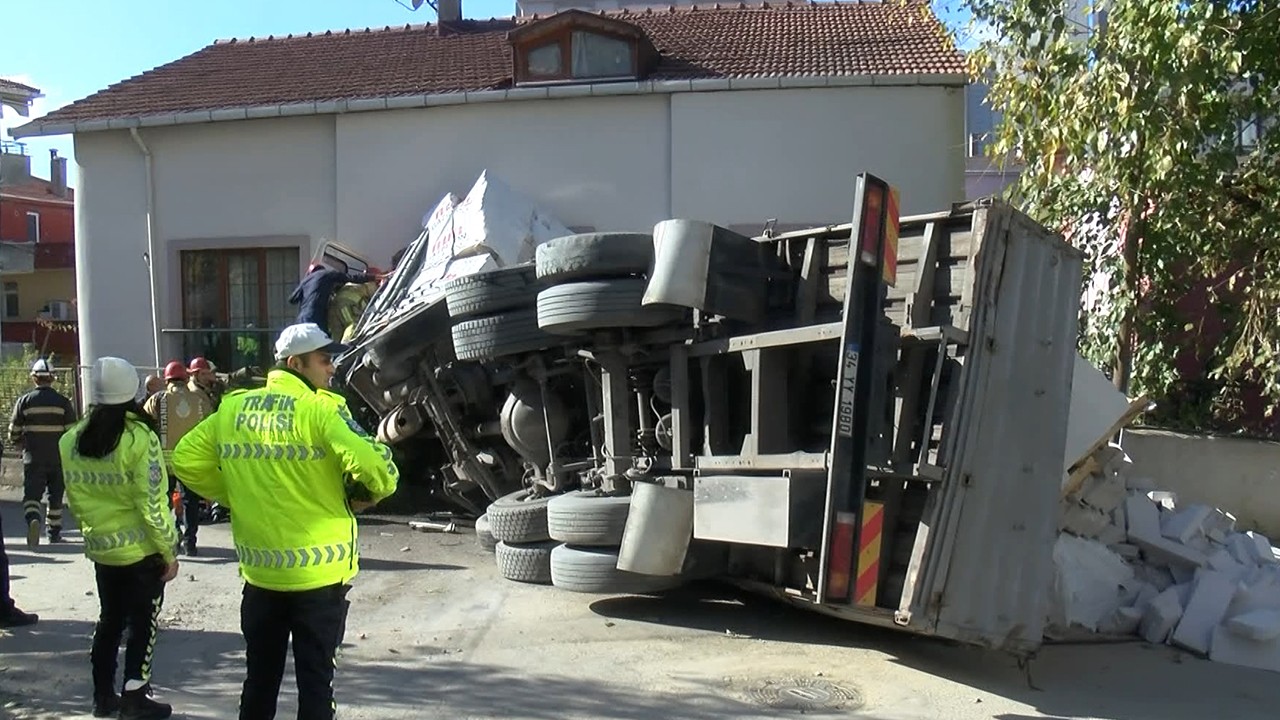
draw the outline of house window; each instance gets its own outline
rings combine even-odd
[[[27,242],[38,243],[40,239],[40,216],[38,212],[28,211],[26,214],[27,238]]]
[[[572,74],[577,78],[621,77],[633,75],[632,43],[616,38],[587,32],[577,31],[572,34],[572,49],[573,53]]]
[[[287,302],[299,279],[299,252],[297,248],[247,248],[242,249],[182,251],[181,258],[184,329],[205,331],[197,333],[184,333],[184,357],[202,355],[227,371],[250,365],[268,366],[272,363],[272,345],[280,329],[292,323],[296,312]]]
[[[3,282],[4,300],[4,316],[9,319],[18,318],[20,314],[18,283],[14,282]]]
[[[590,31],[567,29],[553,34],[548,39],[531,41],[527,47],[517,46],[516,76],[518,82],[540,82],[632,78],[637,76],[639,71],[637,40]]]
[[[559,42],[531,49],[528,54],[528,70],[530,75],[550,77],[560,76],[562,72],[561,46]]]

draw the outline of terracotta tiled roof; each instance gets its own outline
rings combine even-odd
[[[448,24],[446,32],[432,25],[221,41],[178,60],[129,79],[40,118],[42,123],[140,117],[147,115],[304,102],[499,89],[511,87],[511,49],[505,33],[530,19],[470,20]],[[662,56],[648,79],[737,78],[851,75],[956,74],[965,72],[963,57],[948,43],[942,26],[922,2],[904,2],[692,7],[605,13],[643,28]]]
[[[37,89],[15,81],[3,78],[0,78],[0,92],[6,92],[22,94],[34,94],[38,95],[41,92]]]
[[[0,195],[24,198],[34,200],[72,202],[74,198],[74,190],[68,187],[66,197],[61,197],[54,193],[52,182],[39,178],[33,178],[20,184],[6,185],[0,185]]]

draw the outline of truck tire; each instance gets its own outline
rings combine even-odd
[[[657,327],[679,321],[686,311],[682,308],[665,305],[641,305],[647,281],[640,278],[620,278],[616,279],[565,283],[553,286],[540,292],[537,297],[537,323],[544,332],[560,335],[571,335],[602,328],[644,328]]]
[[[536,309],[527,309],[475,319],[462,321],[454,326],[452,332],[455,356],[459,360],[486,360],[545,349],[559,344],[559,340],[539,328]]]
[[[536,269],[533,265],[523,265],[462,277],[450,281],[442,287],[450,316],[455,320],[492,315],[509,310],[531,307],[535,303],[538,289]]]
[[[475,522],[475,532],[478,545],[486,552],[490,553],[494,552],[498,541],[492,534],[488,518],[486,514],[482,514]]]
[[[653,262],[654,254],[652,234],[637,233],[607,232],[570,235],[554,239],[537,247],[535,253],[536,273],[540,280],[555,282],[592,278],[603,278],[643,274],[648,272]]]
[[[577,546],[598,547],[617,547],[621,544],[630,505],[630,496],[599,495],[593,489],[568,493],[551,498],[547,506],[548,531],[552,539]]]
[[[522,489],[499,498],[489,505],[486,513],[490,531],[497,540],[509,543],[536,543],[550,540],[547,523],[547,509],[549,498],[532,498],[528,489]]]
[[[645,594],[671,589],[683,584],[683,579],[679,577],[649,576],[617,570],[618,553],[617,549],[587,548],[561,545],[552,550],[550,560],[550,576],[552,585],[560,589],[574,592],[604,594]]]
[[[552,578],[551,567],[552,551],[558,544],[550,542],[526,544],[510,544],[500,541],[496,546],[495,555],[500,574],[506,579],[519,582],[539,584],[549,584]]]

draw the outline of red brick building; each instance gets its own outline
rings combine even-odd
[[[66,159],[51,153],[48,180],[32,174],[30,157],[21,143],[4,142],[0,154],[0,339],[5,343],[20,343],[34,346],[37,351],[54,356],[60,364],[69,362],[78,355],[75,308],[74,191],[67,186]]]

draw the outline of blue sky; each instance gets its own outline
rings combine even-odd
[[[132,76],[191,53],[218,39],[431,22],[435,14],[426,4],[415,13],[395,0],[207,0],[202,3],[168,0],[4,0],[5,17],[15,25],[0,44],[0,76],[40,88],[46,96],[34,105],[33,118]],[[51,138],[24,138],[33,157],[33,171],[47,177],[49,148],[70,159],[70,182],[77,182],[70,135]],[[514,0],[463,0],[464,16],[473,18],[502,17],[514,14]],[[0,134],[9,141],[8,129],[29,121],[8,110],[0,121]]]

